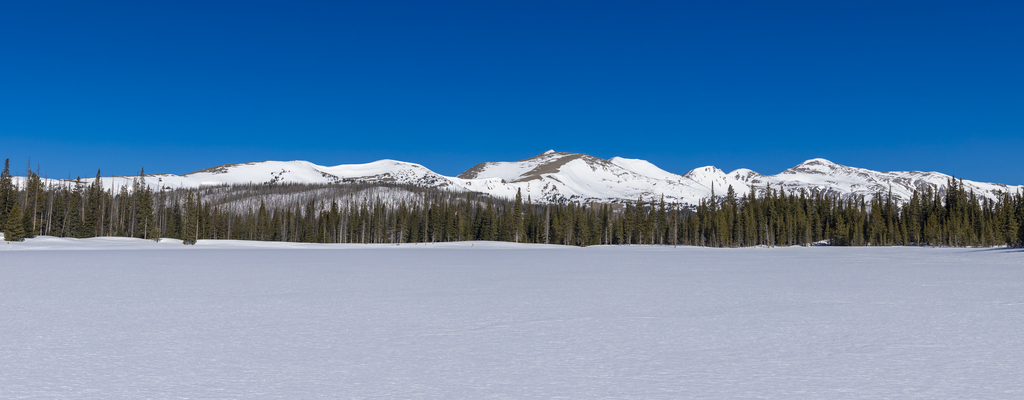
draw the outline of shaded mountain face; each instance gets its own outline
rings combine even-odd
[[[729,172],[710,166],[696,168],[683,174],[668,172],[644,160],[616,157],[606,160],[583,154],[548,151],[530,158],[512,162],[487,162],[479,164],[455,177],[442,176],[419,164],[390,160],[381,160],[372,163],[322,166],[304,161],[270,161],[222,165],[182,175],[147,175],[144,182],[152,188],[171,188],[239,184],[332,184],[350,182],[407,184],[446,190],[477,192],[511,199],[517,192],[534,203],[587,202],[616,203],[638,201],[661,201],[691,206],[712,195],[724,196],[730,186],[739,197],[749,194],[752,189],[762,193],[768,187],[790,193],[821,193],[843,197],[862,196],[869,200],[879,193],[890,193],[899,202],[909,201],[914,190],[931,189],[942,194],[951,176],[935,172],[882,172],[840,165],[821,158],[812,159],[774,175],[763,175],[748,169],[739,169]],[[965,188],[984,198],[995,199],[1001,193],[1023,191],[1024,187],[964,180]],[[130,187],[135,177],[101,177],[104,186],[110,188]]]

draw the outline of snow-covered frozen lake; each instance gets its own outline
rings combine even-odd
[[[839,399],[852,398],[1024,398],[1024,251],[1017,249],[836,248],[832,247],[721,249],[637,246],[584,248],[498,243],[464,243],[398,246],[297,244],[202,241],[195,246],[117,238],[73,239],[39,238],[22,243],[0,243],[0,398],[190,398],[449,398],[709,398]]]

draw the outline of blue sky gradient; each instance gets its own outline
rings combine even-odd
[[[514,161],[551,149],[609,157],[642,158],[676,174],[704,165],[774,174],[810,158],[823,157],[842,164],[879,170],[934,170],[973,180],[1024,185],[1024,3],[1005,1],[947,2],[607,2],[595,1],[437,2],[101,1],[96,3],[44,1],[6,3],[0,22],[0,157],[10,158],[16,174],[23,174],[28,159],[51,177],[136,174],[141,166],[148,172],[182,173],[233,162],[301,159],[329,166],[388,158],[420,163],[442,174],[455,175],[482,161]]]

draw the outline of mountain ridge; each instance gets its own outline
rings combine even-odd
[[[407,184],[448,190],[476,192],[511,199],[517,192],[537,203],[586,202],[618,203],[665,198],[666,202],[692,206],[714,194],[719,197],[724,195],[730,185],[739,196],[748,195],[752,189],[762,193],[767,186],[790,193],[821,193],[843,197],[862,196],[868,201],[878,193],[891,193],[897,202],[908,202],[915,189],[922,191],[929,188],[941,194],[951,176],[937,172],[905,171],[876,171],[838,164],[823,158],[811,158],[774,175],[766,175],[744,168],[726,172],[714,166],[697,167],[681,175],[667,171],[645,160],[614,157],[607,160],[580,153],[568,153],[549,150],[532,157],[512,162],[497,161],[480,163],[453,177],[441,175],[420,164],[386,159],[363,164],[319,165],[306,161],[265,161],[227,164],[203,169],[181,175],[165,174],[145,175],[145,183],[153,189],[169,189],[238,184],[337,184],[349,182]],[[981,197],[994,200],[1003,192],[1013,193],[1024,189],[1024,185],[1018,186],[962,180],[965,187]],[[131,186],[136,176],[100,177],[103,187],[110,189]],[[90,184],[94,178],[80,180]]]

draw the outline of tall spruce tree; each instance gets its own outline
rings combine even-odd
[[[522,241],[525,229],[523,217],[523,203],[521,195],[521,189],[517,189],[517,193],[516,193],[512,216],[513,222],[512,221],[513,231],[512,238],[514,242],[518,243]]]
[[[22,241],[25,236],[24,227],[22,221],[22,214],[19,206],[16,201],[9,212],[7,220],[5,224],[4,233],[5,240],[9,242],[15,242]]]
[[[153,194],[152,190],[146,182],[145,177],[144,168],[141,168],[139,176],[134,180],[132,196],[136,199],[133,218],[137,225],[135,233],[136,237],[148,239],[155,235],[159,237],[159,228],[154,222],[154,207]]]
[[[13,180],[10,171],[9,162],[9,158],[5,160],[3,171],[0,174],[0,225],[0,229],[5,229],[9,214],[16,200],[16,190],[13,184]]]
[[[38,174],[29,170],[27,180],[25,187],[25,198],[27,203],[24,212],[24,225],[28,231],[27,236],[39,235],[43,227],[41,223],[45,220],[47,199],[49,194]]]
[[[84,200],[84,207],[82,231],[81,237],[93,237],[97,235],[97,230],[100,224],[100,213],[102,209],[101,199],[102,197],[102,188],[100,171],[98,170],[95,178],[92,184],[86,190]]]

